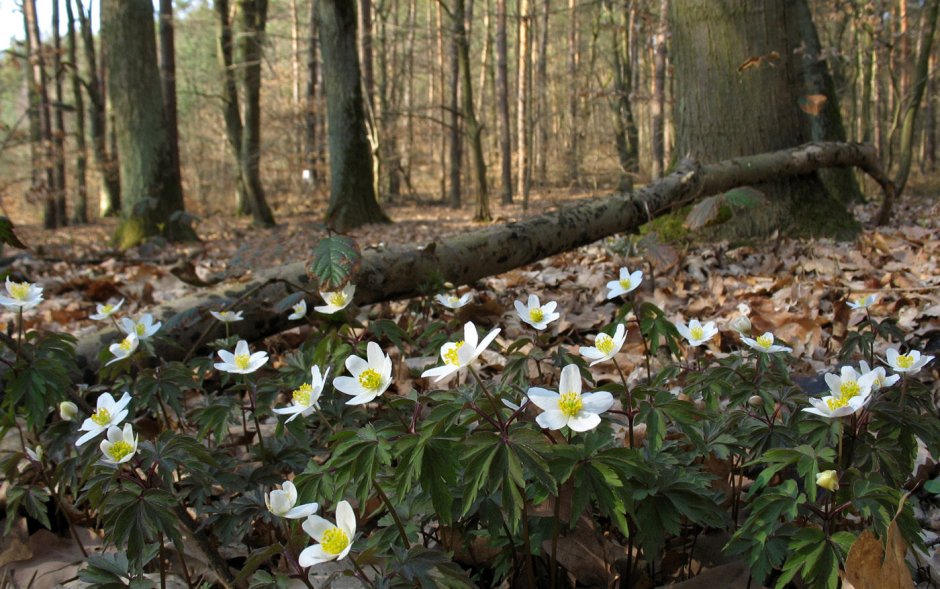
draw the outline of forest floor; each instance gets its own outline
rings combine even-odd
[[[723,242],[705,245],[669,244],[637,236],[617,236],[476,282],[474,303],[461,310],[461,318],[485,325],[502,325],[507,341],[525,333],[514,313],[512,302],[533,293],[557,302],[563,317],[551,326],[554,341],[572,351],[613,319],[617,306],[605,300],[605,284],[614,278],[621,266],[645,271],[639,297],[655,302],[671,318],[715,320],[722,332],[709,351],[718,357],[732,353],[741,346],[728,324],[737,314],[748,314],[757,332],[770,331],[793,347],[792,372],[806,377],[800,383],[812,394],[824,387],[818,373],[838,367],[837,353],[847,333],[865,317],[847,305],[848,299],[873,292],[880,298],[870,311],[875,318],[894,317],[914,348],[936,356],[940,350],[940,201],[934,196],[907,196],[900,202],[891,226],[875,227],[876,204],[858,205],[853,212],[864,228],[855,242],[842,243],[825,240],[803,241],[774,237],[763,243],[738,246]],[[320,215],[283,216],[275,229],[254,229],[247,220],[214,216],[197,222],[200,243],[176,245],[150,243],[120,254],[107,246],[115,221],[51,231],[32,226],[17,226],[16,233],[32,250],[5,249],[0,271],[7,262],[14,278],[38,282],[45,288],[45,303],[27,315],[27,324],[81,335],[99,327],[89,317],[98,303],[117,298],[127,299],[121,314],[137,316],[158,303],[198,291],[200,280],[237,279],[242,274],[277,264],[307,259],[315,243],[327,233]],[[387,211],[396,223],[364,227],[352,233],[364,250],[382,244],[421,244],[478,227],[467,210],[455,210],[433,203],[388,206]],[[542,213],[586,197],[561,190],[535,196],[527,213],[518,205],[493,207],[497,223]],[[632,380],[640,377],[643,355],[641,341],[632,332],[622,353]],[[927,497],[918,514],[926,531],[935,539],[940,531],[940,508]],[[940,362],[931,363],[921,377],[932,383],[940,407]],[[394,318],[406,310],[405,302],[392,302],[372,311]],[[267,349],[286,349],[297,343],[302,335],[293,330]],[[0,329],[7,331],[14,316],[0,312]],[[940,575],[940,552],[933,546],[934,575]],[[600,382],[617,378],[597,370],[594,376]],[[498,353],[488,352],[487,362],[499,365]],[[396,384],[399,394],[411,387],[407,380]]]

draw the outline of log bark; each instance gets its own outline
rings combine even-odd
[[[894,187],[882,171],[875,149],[871,145],[846,143],[811,143],[790,149],[738,158],[707,165],[683,164],[677,171],[644,188],[627,193],[589,199],[584,202],[521,221],[489,227],[433,242],[422,247],[391,247],[365,251],[359,273],[353,280],[357,285],[355,301],[360,305],[416,296],[435,275],[456,285],[470,283],[637,227],[691,199],[773,179],[809,174],[821,168],[856,166],[872,176],[887,192]],[[156,355],[166,360],[179,359],[202,342],[224,334],[224,328],[207,313],[228,304],[243,311],[246,320],[229,325],[241,337],[255,340],[278,333],[294,325],[276,306],[294,291],[289,282],[314,291],[305,271],[305,260],[259,272],[237,284],[222,284],[159,306],[151,312],[164,323],[161,335],[173,345],[156,344]],[[98,351],[119,339],[113,328],[84,337],[76,345],[80,363],[89,369],[95,369]]]

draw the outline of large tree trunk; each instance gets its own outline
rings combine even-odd
[[[223,116],[227,141],[236,160],[236,209],[238,214],[245,214],[249,212],[248,198],[243,171],[239,157],[241,149],[243,129],[240,111],[234,56],[234,37],[232,27],[229,0],[214,0],[214,7],[219,19],[219,33],[217,50],[220,66],[222,70],[222,100]]]
[[[635,192],[590,200],[521,221],[486,228],[423,245],[367,250],[356,278],[356,303],[363,304],[421,295],[425,284],[443,279],[457,285],[467,284],[621,232],[633,230],[680,203],[740,186],[764,183],[773,178],[807,175],[822,167],[857,166],[873,176],[888,190],[894,189],[881,171],[875,150],[867,144],[823,143],[735,159],[705,166],[687,165],[659,181]],[[291,323],[277,306],[291,291],[290,284],[310,285],[303,261],[254,273],[246,282],[219,285],[165,304],[152,311],[164,324],[163,339],[172,345],[157,344],[156,354],[165,360],[181,359],[189,350],[200,351],[202,343],[222,334],[222,328],[207,313],[228,302],[245,310],[245,321],[233,324],[234,331],[244,338],[260,339],[290,327]],[[92,375],[99,351],[118,336],[112,328],[82,338],[77,345],[78,356]]]
[[[672,3],[672,50],[677,90],[677,152],[706,162],[781,149],[805,142],[803,117],[807,116],[798,107],[802,81],[801,60],[795,50],[801,46],[801,35],[790,28],[787,11],[792,4],[782,0],[726,0],[720,3],[709,0],[685,0]],[[771,206],[753,208],[748,215],[738,216],[733,224],[723,227],[724,237],[733,238],[768,235],[778,228],[790,234],[846,237],[855,236],[857,225],[840,201],[829,195],[817,174],[766,183],[756,187],[767,195]]]
[[[119,225],[114,235],[114,244],[121,249],[132,247],[151,236],[161,235],[171,240],[195,239],[195,233],[178,212],[183,211],[183,195],[179,175],[173,173],[171,151],[157,65],[153,9],[150,0],[103,0],[101,6],[101,37],[109,49],[106,56],[109,88],[115,120],[115,128],[120,155],[124,207]]]
[[[372,163],[370,146],[367,138],[361,81],[356,43],[356,13],[354,4],[346,0],[317,0],[318,25],[323,63],[323,73],[328,113],[331,197],[326,222],[337,231],[344,231],[369,223],[390,221],[377,203],[373,185]]]
[[[180,169],[177,104],[175,58],[174,20],[172,0],[159,0],[159,52],[160,78],[167,125],[168,142],[171,155],[171,173],[181,177]]]
[[[509,104],[507,40],[507,0],[497,0],[496,9],[497,13],[496,34],[496,99],[498,104],[499,124],[501,202],[505,204],[511,204],[513,200],[511,126]]]
[[[67,32],[68,46],[68,58],[70,63],[75,121],[76,156],[76,191],[73,209],[72,222],[76,224],[84,224],[88,222],[87,199],[87,150],[85,134],[85,122],[84,103],[81,78],[77,58],[77,46],[75,30],[75,20],[72,5],[72,0],[66,0],[65,4],[68,26]]]
[[[100,76],[89,15],[86,14],[81,0],[75,0],[80,24],[84,52],[88,73],[86,86],[89,96],[89,117],[93,156],[101,181],[99,212],[102,217],[117,215],[121,209],[120,190],[120,171],[116,152],[107,153],[106,101],[102,78]]]
[[[621,173],[619,184],[620,190],[628,190],[632,188],[634,180],[639,168],[639,144],[638,131],[632,110],[631,99],[633,84],[631,45],[633,33],[632,21],[636,7],[632,5],[629,10],[613,0],[605,0],[605,6],[612,30],[611,38],[612,42],[611,53],[613,60],[613,93],[610,103],[614,115],[613,122],[614,140]]]
[[[239,156],[248,208],[254,224],[258,226],[273,226],[275,222],[270,208],[267,203],[260,176],[261,143],[261,72],[262,50],[267,18],[268,0],[238,0],[239,12],[242,26],[240,31],[241,77],[245,100],[242,139]]]

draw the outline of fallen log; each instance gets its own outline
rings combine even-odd
[[[390,247],[364,252],[361,267],[353,282],[357,285],[355,301],[359,305],[414,296],[437,275],[458,286],[494,275],[636,228],[680,204],[742,186],[762,183],[778,178],[811,173],[822,168],[852,166],[860,168],[881,185],[888,199],[894,194],[894,186],[881,170],[875,149],[871,145],[843,143],[811,143],[790,149],[738,158],[707,165],[683,164],[677,171],[641,189],[628,193],[590,200],[521,221],[492,226],[416,247]],[[166,302],[151,311],[163,323],[162,334],[173,343],[156,345],[157,356],[167,360],[182,358],[190,349],[225,332],[208,313],[237,302],[237,309],[244,311],[244,320],[230,325],[232,332],[252,341],[273,335],[294,325],[276,305],[295,290],[291,284],[312,288],[305,270],[306,260],[258,272],[245,281],[218,285],[174,301]],[[113,328],[82,337],[76,346],[80,365],[91,372],[97,368],[97,354],[120,337]]]

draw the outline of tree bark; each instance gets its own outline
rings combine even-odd
[[[448,203],[451,208],[457,209],[461,207],[463,150],[462,120],[460,110],[460,72],[457,24],[455,19],[451,18],[452,22],[451,36],[448,51],[449,86],[448,91],[448,113],[449,117],[448,132],[449,158],[449,194]],[[439,6],[442,11],[447,7],[440,1]]]
[[[161,94],[151,0],[103,0],[101,4],[101,37],[109,49],[106,55],[109,85],[120,156],[124,209],[113,239],[115,245],[122,249],[133,247],[149,237],[159,235],[174,241],[195,239],[195,233],[179,213],[184,210],[180,176],[173,174],[165,111]]]
[[[48,229],[57,227],[57,216],[54,190],[55,186],[52,143],[52,126],[45,63],[36,10],[35,0],[24,0],[23,9],[30,66],[32,72],[33,106],[38,113],[39,131],[38,142],[33,150],[33,169],[31,190],[43,199],[43,226]]]
[[[319,178],[319,155],[317,147],[318,142],[317,125],[317,107],[318,47],[316,20],[316,0],[311,0],[309,20],[309,31],[307,55],[307,81],[305,97],[304,122],[304,155],[303,159],[305,170],[309,170],[310,183],[315,183]]]
[[[547,165],[549,153],[548,127],[550,122],[549,104],[548,97],[549,93],[547,69],[548,38],[549,28],[549,16],[551,9],[551,0],[543,0],[539,8],[539,39],[534,88],[537,88],[535,121],[537,130],[538,146],[534,151],[535,161],[536,182],[540,185],[547,184],[548,170]]]
[[[654,88],[652,100],[650,104],[651,116],[651,124],[652,162],[651,175],[654,179],[662,176],[665,170],[664,153],[664,124],[665,102],[665,77],[667,48],[666,43],[666,35],[668,28],[669,0],[661,0],[660,7],[660,15],[654,42]]]
[[[517,106],[517,142],[516,146],[517,182],[517,192],[523,197],[523,209],[527,211],[531,184],[530,156],[531,140],[530,88],[531,84],[531,0],[519,0],[518,55],[518,64],[517,75],[518,79],[516,100]]]
[[[117,215],[121,210],[120,187],[120,169],[116,152],[107,152],[106,100],[102,77],[100,76],[89,15],[86,14],[81,0],[75,0],[81,31],[84,54],[88,72],[88,79],[86,85],[89,97],[89,117],[93,156],[101,181],[99,214],[103,217]]]
[[[87,195],[87,150],[85,134],[85,123],[84,100],[82,90],[82,83],[77,58],[77,45],[75,29],[75,19],[72,6],[72,0],[66,0],[65,4],[68,26],[67,30],[68,54],[71,71],[71,80],[75,118],[76,162],[76,194],[73,208],[72,223],[77,224],[88,224]]]
[[[63,82],[62,51],[60,29],[60,3],[57,1],[52,3],[52,68],[54,96],[53,111],[54,115],[53,119],[54,127],[52,135],[53,169],[53,197],[55,201],[56,218],[55,222],[57,227],[66,226],[67,222],[66,184],[65,129],[63,107],[64,101]]]
[[[569,47],[568,66],[568,104],[569,126],[567,173],[569,182],[579,182],[579,165],[580,161],[579,148],[579,135],[581,131],[578,121],[579,88],[577,79],[580,57],[580,50],[578,20],[578,5],[577,0],[569,0],[569,19],[568,42]]]
[[[507,0],[497,0],[496,49],[497,58],[496,79],[496,99],[498,104],[499,124],[501,198],[502,204],[511,204],[513,199],[512,164],[511,126],[509,104],[507,40]]]
[[[366,250],[357,277],[356,303],[363,304],[422,295],[423,285],[442,278],[456,285],[467,284],[622,232],[633,230],[678,204],[740,186],[764,183],[771,179],[809,174],[823,167],[856,166],[873,176],[888,191],[893,187],[881,170],[876,151],[869,144],[821,143],[724,161],[709,165],[685,164],[677,171],[638,191],[595,199],[521,221],[498,225],[436,241],[421,247],[407,246]],[[256,340],[279,332],[293,325],[276,305],[292,292],[286,281],[311,288],[303,261],[254,273],[247,281],[216,286],[162,305],[151,312],[164,322],[163,339],[173,345],[157,343],[155,353],[166,361],[182,358],[190,348],[201,352],[202,343],[222,334],[223,328],[207,313],[223,303],[237,303],[245,312],[245,320],[231,325],[238,336]],[[83,337],[77,344],[77,355],[92,379],[99,351],[119,336],[112,328]]]
[[[323,75],[327,104],[329,135],[331,198],[326,220],[329,226],[339,231],[345,231],[369,223],[390,221],[377,203],[373,183],[371,149],[367,138],[360,71],[356,43],[356,13],[354,4],[346,0],[317,0],[318,27],[323,63]]]
[[[632,188],[634,179],[638,171],[639,138],[630,100],[633,86],[632,61],[631,51],[632,23],[635,6],[628,10],[626,6],[615,5],[614,0],[605,0],[605,6],[613,31],[611,36],[612,42],[611,54],[613,58],[613,95],[610,101],[614,116],[613,125],[615,145],[621,172],[619,186],[620,190],[628,190]]]
[[[176,85],[174,24],[173,5],[172,0],[159,0],[159,48],[160,78],[167,125],[167,139],[170,151],[170,157],[171,174],[181,177],[180,166]]]
[[[245,178],[239,157],[241,149],[243,130],[239,102],[234,55],[234,37],[232,29],[229,0],[214,0],[214,7],[219,19],[219,33],[217,50],[222,76],[222,107],[227,141],[236,160],[236,210],[239,215],[249,213],[248,197],[245,184]]]

